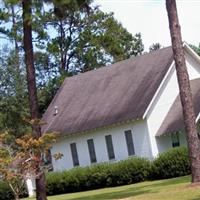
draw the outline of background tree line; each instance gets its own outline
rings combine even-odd
[[[111,64],[124,59],[144,53],[144,47],[140,32],[133,35],[130,33],[114,18],[113,13],[104,13],[98,7],[94,5],[92,1],[88,1],[87,7],[77,10],[74,2],[70,6],[59,8],[59,6],[55,7],[54,1],[38,1],[34,0],[32,3],[32,24],[33,36],[32,40],[34,48],[34,63],[36,70],[36,78],[38,91],[39,111],[41,116],[44,112],[62,83],[65,77],[71,76]],[[26,88],[26,75],[23,46],[22,4],[17,0],[2,0],[0,10],[0,38],[3,42],[0,48],[0,71],[1,75],[0,80],[0,130],[6,129],[16,135],[21,135],[27,131],[27,123],[25,122],[29,115],[28,108],[28,92]],[[149,51],[153,51],[162,48],[162,44],[154,43],[149,47]],[[200,46],[190,45],[200,56]]]
[[[71,1],[71,3],[60,6],[56,1],[41,1],[33,0],[31,6],[32,38],[34,57],[34,64],[36,71],[36,81],[38,93],[39,108],[40,116],[42,115],[58,89],[65,77],[71,76],[111,64],[118,61],[142,54],[144,47],[140,33],[135,34],[134,36],[130,33],[114,18],[113,13],[104,13],[96,6],[91,1],[87,1],[87,6],[82,6],[81,9],[77,9],[76,1]],[[0,130],[6,129],[16,135],[20,135],[26,132],[27,128],[25,120],[29,117],[28,102],[28,95],[26,79],[26,68],[24,52],[23,34],[23,21],[22,17],[23,11],[22,3],[17,0],[2,0],[0,10],[0,37],[2,41],[0,52],[0,70],[1,74],[0,81]],[[80,1],[81,5],[85,1]]]
[[[84,9],[76,10],[75,2],[65,7],[54,6],[56,1],[45,0],[41,1],[34,0],[32,3],[32,26],[33,36],[32,40],[34,48],[34,63],[36,70],[36,78],[38,91],[39,107],[40,115],[42,115],[62,83],[65,77],[71,76],[81,72],[85,72],[97,68],[108,65],[121,60],[144,53],[144,47],[140,33],[135,34],[134,36],[130,33],[114,18],[113,13],[104,13],[90,1]],[[17,0],[2,0],[0,8],[0,40],[1,38],[0,54],[0,130],[6,129],[17,135],[25,132],[27,127],[24,119],[29,116],[28,107],[28,92],[26,88],[26,75],[23,46],[22,4]],[[162,44],[154,43],[149,47],[149,51],[153,51],[162,48]],[[200,46],[191,45],[191,46],[200,56]]]

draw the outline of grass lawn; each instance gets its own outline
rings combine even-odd
[[[72,193],[63,195],[51,196],[48,197],[48,200],[109,200],[113,199],[140,200],[200,200],[200,186],[191,186],[190,183],[191,176],[185,176],[183,177],[177,178],[158,181],[146,182],[135,184],[117,187],[101,189],[84,192]],[[26,200],[32,200],[36,198],[34,198],[23,199]]]

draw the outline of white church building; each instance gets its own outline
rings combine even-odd
[[[51,103],[43,117],[47,124],[42,129],[43,133],[52,131],[60,133],[58,140],[53,146],[51,150],[52,155],[59,152],[63,154],[62,158],[56,161],[52,157],[52,162],[54,171],[58,171],[70,169],[76,166],[87,166],[94,163],[107,162],[111,162],[126,159],[131,156],[138,156],[152,159],[162,152],[175,146],[186,145],[186,137],[184,131],[182,112],[179,96],[179,92],[172,49],[170,46],[153,52],[125,60],[106,67],[80,74],[74,76],[66,79]],[[200,59],[188,45],[184,44],[186,63],[190,79],[196,116],[196,122],[199,118],[200,106]]]

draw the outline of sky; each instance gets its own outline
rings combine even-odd
[[[99,5],[101,10],[105,12],[113,12],[115,17],[128,31],[134,35],[139,32],[141,33],[143,42],[146,50],[148,50],[150,45],[159,42],[163,46],[170,46],[171,42],[167,14],[165,4],[165,0],[95,0],[95,4]],[[179,20],[181,27],[182,37],[184,41],[190,44],[199,45],[200,41],[200,19],[199,15],[200,9],[200,0],[177,0],[177,5]]]

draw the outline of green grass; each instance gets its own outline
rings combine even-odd
[[[200,186],[191,186],[190,183],[191,176],[185,176],[179,178],[169,179],[157,181],[152,181],[135,184],[117,187],[101,189],[84,192],[72,193],[63,195],[51,196],[48,197],[48,200],[105,200],[117,199],[136,200],[191,200],[200,200]],[[26,200],[32,200],[36,198],[34,198],[23,199]]]

